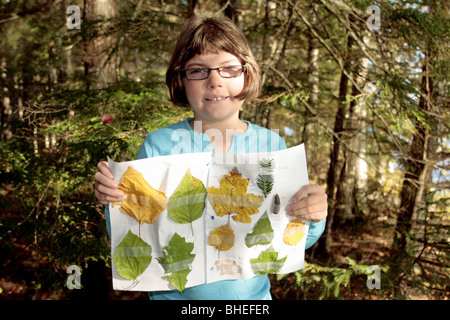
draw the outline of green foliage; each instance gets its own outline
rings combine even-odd
[[[124,81],[99,90],[62,89],[43,95],[23,111],[23,118],[13,122],[15,137],[0,143],[0,206],[2,213],[0,224],[0,252],[5,261],[15,261],[15,256],[25,260],[24,279],[34,279],[25,286],[38,290],[62,290],[67,276],[65,268],[72,264],[82,266],[91,261],[104,260],[109,266],[110,252],[103,213],[103,206],[98,204],[93,191],[94,174],[97,170],[97,163],[108,156],[119,161],[135,159],[143,139],[148,132],[179,121],[189,115],[188,110],[170,107],[164,103],[165,98],[160,85]],[[111,116],[112,122],[101,120],[107,114]],[[7,269],[16,270],[16,266],[10,265]]]
[[[295,279],[293,286],[285,288],[283,294],[286,295],[291,291],[295,292],[298,299],[302,293],[305,295],[309,292],[314,292],[316,298],[320,300],[325,299],[341,299],[345,298],[345,293],[350,294],[352,284],[358,283],[357,289],[359,294],[363,294],[363,291],[368,290],[366,283],[367,279],[373,278],[374,273],[370,266],[359,264],[353,259],[346,257],[348,267],[327,267],[311,263],[305,263],[305,267],[301,270],[294,273]],[[383,274],[388,270],[384,267],[380,267],[381,275],[380,279],[383,279]],[[277,275],[277,280],[280,281],[289,275]],[[381,292],[375,292],[380,295],[386,291]]]

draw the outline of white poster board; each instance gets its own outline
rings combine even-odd
[[[290,273],[303,268],[305,245],[309,222],[287,215],[285,209],[299,189],[309,183],[304,146],[299,146],[273,152],[237,154],[194,153],[156,157],[120,163],[109,160],[109,164],[116,181],[127,194],[127,203],[110,203],[113,286],[115,290],[157,291],[182,289],[197,285],[231,279],[249,279],[257,274],[274,273]],[[194,207],[200,214],[194,221],[185,223],[175,222],[191,212]],[[141,195],[142,187],[154,189],[150,195]],[[274,210],[276,196],[279,200],[279,209]],[[153,203],[152,194],[161,198]]]

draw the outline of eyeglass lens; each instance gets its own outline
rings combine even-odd
[[[243,66],[225,66],[227,67],[215,68],[190,68],[185,70],[186,77],[191,80],[197,80],[209,78],[208,77],[211,70],[218,70],[219,73],[221,77],[226,78],[237,77],[241,75],[243,71]]]

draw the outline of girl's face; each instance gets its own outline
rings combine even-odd
[[[237,77],[233,78],[223,78],[219,75],[218,70],[211,70],[207,79],[201,80],[189,80],[183,76],[183,83],[187,99],[195,115],[194,120],[199,120],[213,122],[232,120],[239,120],[239,111],[245,101],[234,98],[241,93],[244,88],[244,73]],[[210,53],[198,54],[186,62],[183,69],[194,68],[214,68],[230,66],[241,65],[241,61],[236,56],[224,51],[220,51],[217,53]]]

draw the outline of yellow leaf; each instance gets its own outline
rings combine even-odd
[[[229,250],[230,249],[234,246],[235,234],[233,230],[229,224],[228,224],[218,227],[217,228],[211,232],[208,238],[208,244],[212,246],[215,246],[218,250],[223,251]]]
[[[220,188],[214,187],[210,187],[208,190],[208,199],[213,207],[217,215],[220,216],[230,215],[236,213],[236,215],[232,216],[233,220],[245,223],[251,223],[251,217],[249,216],[259,212],[259,207],[264,200],[263,196],[247,193],[247,189],[250,179],[242,178],[242,174],[238,172],[236,168],[235,168],[221,179],[220,184]]]
[[[295,245],[304,237],[305,233],[305,223],[300,220],[300,219],[296,218],[288,224],[284,232],[283,237],[283,241],[288,245]]]
[[[113,202],[113,205],[120,205],[122,213],[129,215],[140,223],[154,223],[158,215],[166,209],[167,198],[164,192],[159,191],[151,187],[140,172],[129,166],[126,171],[122,176],[121,183],[117,188],[121,190],[127,195],[127,200],[120,202]]]

